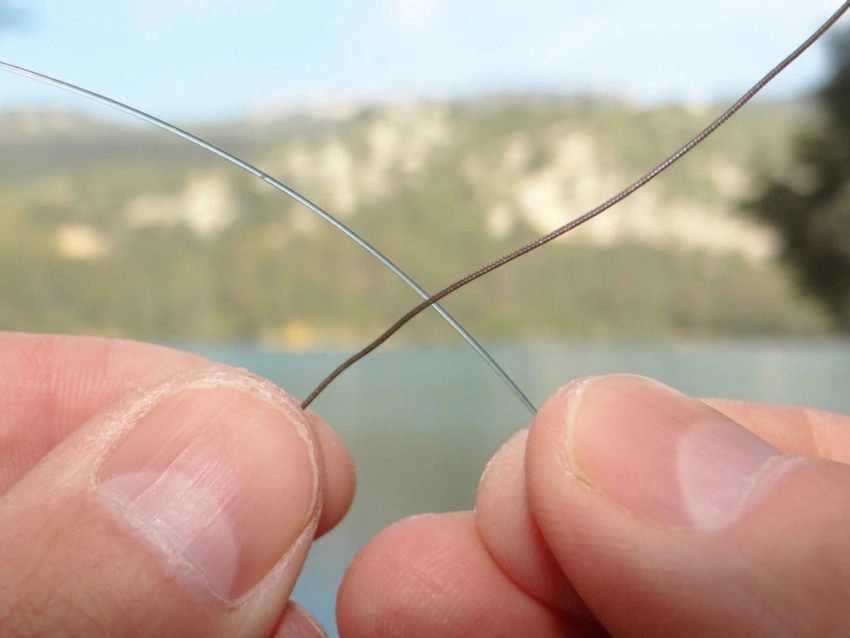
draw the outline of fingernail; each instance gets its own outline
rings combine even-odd
[[[306,528],[312,516],[316,497],[316,466],[305,426],[273,403],[248,392],[229,387],[187,389],[165,398],[144,415],[100,467],[97,487],[114,513],[163,553],[167,562],[189,577],[202,580],[215,595],[230,601],[242,596],[265,576]]]
[[[729,523],[739,515],[761,472],[771,461],[783,456],[778,450],[705,404],[652,380],[635,376],[617,375],[587,379],[563,391],[567,419],[567,449],[571,469],[578,478],[640,516],[665,525],[715,530]]]

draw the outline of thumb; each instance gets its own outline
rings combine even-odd
[[[312,539],[321,508],[316,443],[309,421],[294,401],[270,384],[243,373],[221,368],[186,371],[121,399],[78,428],[0,498],[0,634],[240,636],[266,636],[276,629],[309,625],[286,616],[305,614],[287,601]]]
[[[587,379],[568,385],[546,403],[530,428],[526,457],[526,474],[529,508],[557,562],[594,617],[614,636],[715,636],[850,635],[847,583],[850,578],[850,551],[845,534],[850,525],[850,468],[837,462],[786,455],[714,409],[653,381],[631,375]]]

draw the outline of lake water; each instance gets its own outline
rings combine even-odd
[[[308,607],[334,635],[334,596],[346,565],[365,542],[393,521],[414,513],[468,509],[473,505],[477,481],[485,462],[505,439],[529,422],[530,416],[512,394],[469,349],[449,349],[377,351],[338,379],[312,406],[341,434],[355,459],[359,488],[350,514],[338,528],[316,543],[293,598]],[[682,346],[642,344],[555,345],[493,348],[491,352],[537,406],[561,385],[578,376],[623,372],[649,375],[694,396],[735,398],[760,402],[799,403],[850,414],[850,342],[761,342],[745,341]],[[297,398],[303,398],[322,377],[346,357],[344,353],[296,353],[264,351],[248,347],[189,347],[193,350],[223,363],[244,367],[279,384]]]

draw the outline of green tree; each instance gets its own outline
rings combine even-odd
[[[844,29],[830,41],[832,73],[825,85],[815,96],[822,111],[823,123],[815,131],[801,136],[796,143],[793,170],[782,179],[765,178],[760,195],[747,206],[758,216],[777,227],[783,240],[783,258],[793,269],[802,285],[824,303],[841,331],[850,334],[850,29]]]

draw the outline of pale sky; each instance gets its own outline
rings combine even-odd
[[[331,100],[387,99],[424,96],[439,97],[497,91],[532,90],[620,94],[640,102],[717,100],[737,97],[841,5],[839,0],[718,0],[700,3],[664,0],[330,0],[324,1],[216,0],[16,0],[31,15],[26,27],[0,32],[0,59],[72,81],[167,118],[181,120],[218,119]],[[0,73],[0,110],[24,106],[62,106],[102,113],[104,109],[25,79]],[[827,67],[824,46],[819,46],[794,65],[767,93],[770,98],[797,95],[819,83]]]

